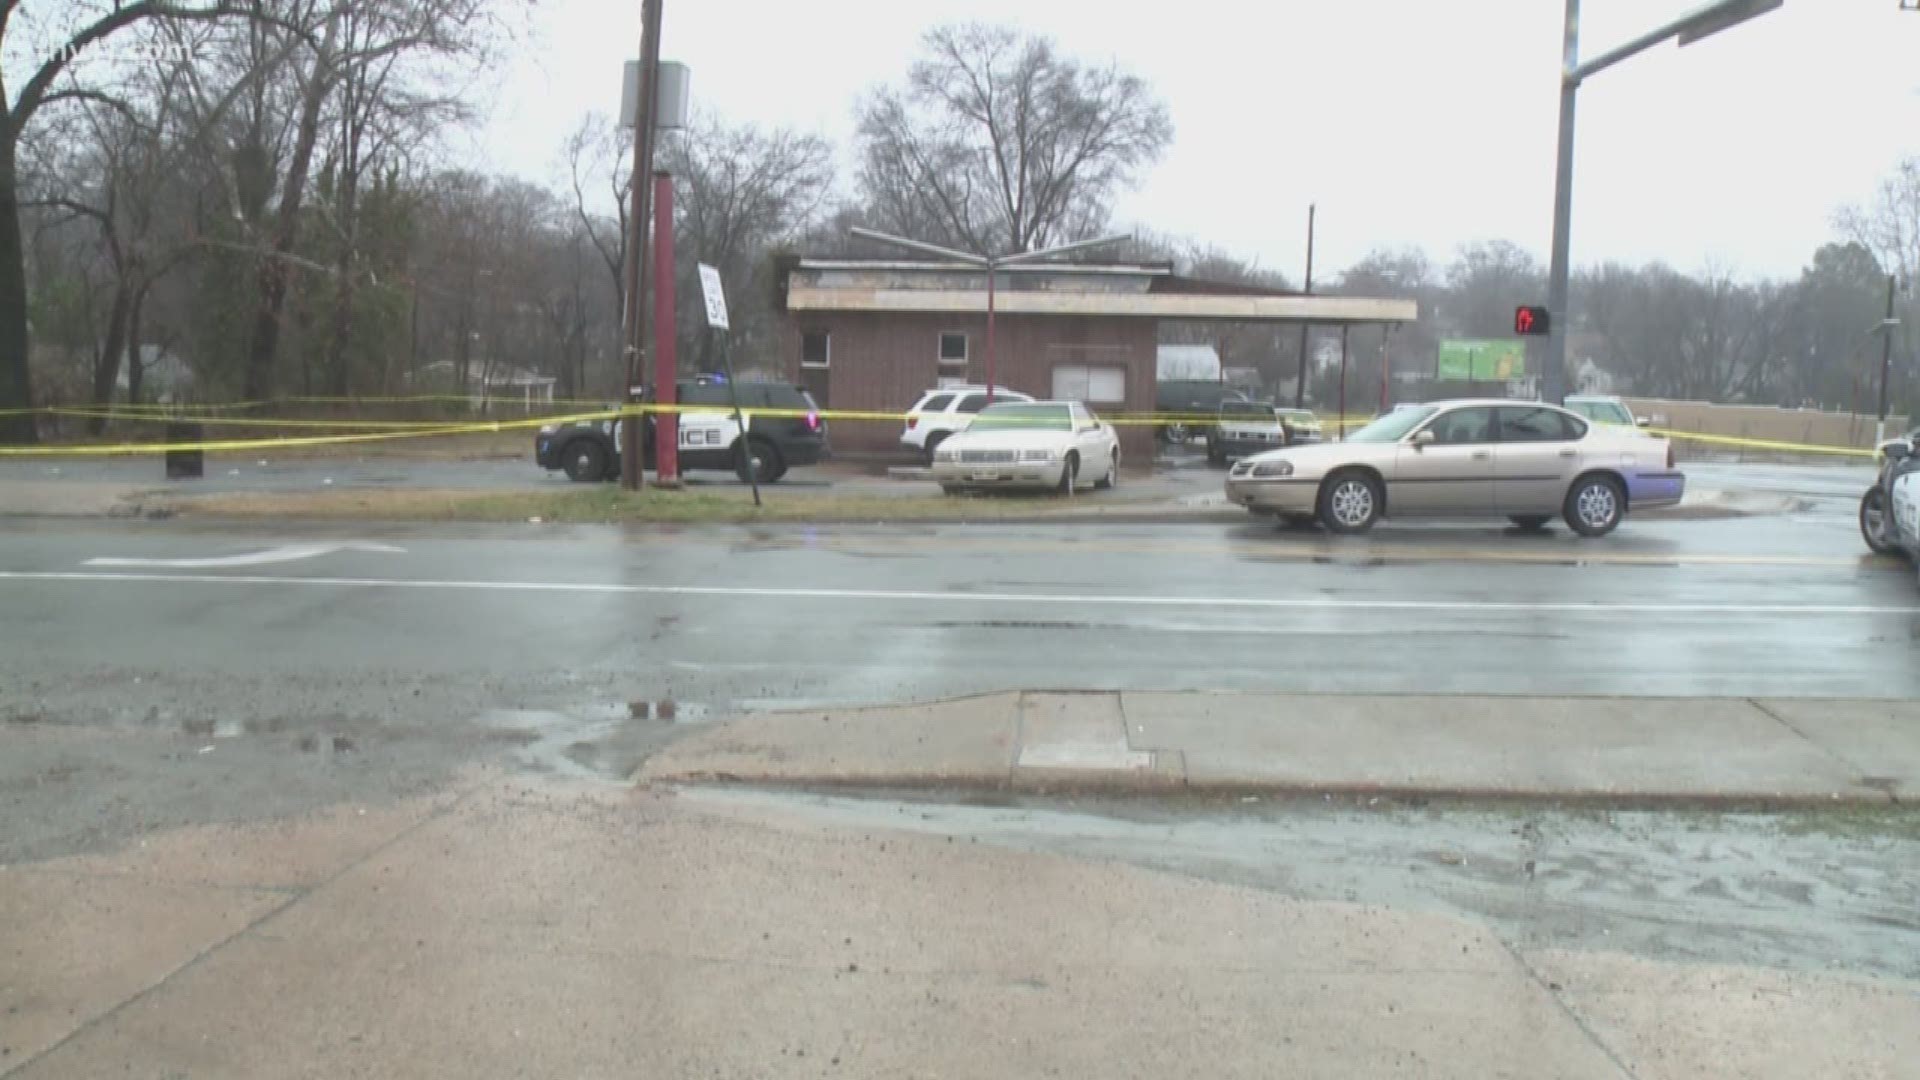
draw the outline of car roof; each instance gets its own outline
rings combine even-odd
[[[1537,406],[1555,408],[1565,410],[1561,407],[1544,401],[1534,401],[1519,399],[1491,398],[1460,398],[1458,399],[1445,399],[1420,403],[1410,403],[1406,407],[1430,406],[1435,407],[1488,406],[1501,406],[1514,407]]]

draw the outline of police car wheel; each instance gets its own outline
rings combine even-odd
[[[778,451],[773,445],[754,438],[746,442],[735,454],[735,471],[741,482],[752,482],[756,477],[763,482],[772,482],[785,473],[785,467]]]
[[[606,454],[598,444],[587,439],[576,439],[565,447],[562,454],[564,470],[569,479],[576,482],[599,481],[606,473]]]

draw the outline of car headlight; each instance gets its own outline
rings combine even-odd
[[[957,452],[951,449],[937,448],[936,449],[932,459],[937,462],[954,462],[957,458]]]
[[[552,435],[558,430],[557,425],[543,425],[538,430],[539,435]]]
[[[1058,459],[1059,455],[1057,451],[1045,449],[1030,449],[1022,451],[1021,460],[1027,462],[1050,462]]]
[[[1251,475],[1257,478],[1272,477],[1286,477],[1294,474],[1294,466],[1290,461],[1284,460],[1257,462],[1251,471]]]

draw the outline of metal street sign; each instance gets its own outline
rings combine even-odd
[[[689,118],[690,72],[685,64],[672,61],[660,61],[658,99],[655,111],[657,130],[674,130],[686,128]],[[642,64],[633,59],[624,63],[620,127],[630,129],[635,125],[642,82]]]
[[[717,269],[705,264],[699,264],[698,269],[709,327],[719,329],[730,329],[722,282]]]

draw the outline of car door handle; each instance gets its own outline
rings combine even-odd
[[[1562,458],[1574,458],[1577,453],[1574,449],[1563,449],[1558,452],[1558,456]]]
[[[1490,456],[1490,452],[1486,451],[1476,451],[1471,454],[1472,460],[1487,460]]]

